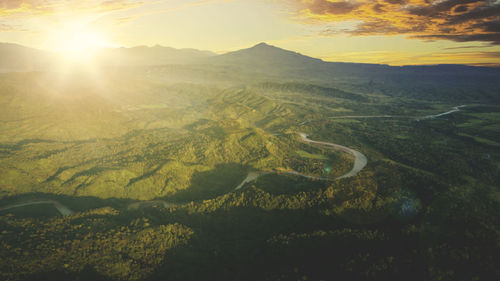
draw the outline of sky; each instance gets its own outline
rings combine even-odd
[[[500,66],[500,0],[104,0],[0,0],[0,41],[20,44],[31,47],[61,52],[69,48],[77,48],[90,42],[103,47],[129,47],[141,45],[160,45],[178,48],[192,48],[222,53],[249,47],[261,42],[329,61],[376,63],[395,65],[452,63],[457,64]]]

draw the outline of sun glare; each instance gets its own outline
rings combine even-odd
[[[48,36],[48,44],[50,49],[57,53],[61,54],[63,59],[67,60],[80,61],[88,60],[94,57],[100,48],[109,47],[114,46],[105,37],[104,35],[91,29],[81,28],[68,28],[55,32]]]
[[[50,73],[55,75],[53,77],[54,87],[64,87],[76,81],[86,81],[87,84],[93,87],[104,87],[104,81],[100,66],[99,50],[108,47],[118,47],[115,45],[111,44],[103,32],[96,31],[88,27],[88,25],[66,23],[62,29],[53,30],[46,36],[45,48],[58,56],[54,61]]]

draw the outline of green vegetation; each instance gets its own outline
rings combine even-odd
[[[77,74],[63,85],[57,84],[51,75],[39,72],[1,74],[0,82],[0,208],[18,203],[51,200],[68,207],[76,213],[63,217],[52,204],[31,205],[0,211],[0,280],[11,280],[413,280],[417,281],[466,280],[497,281],[499,276],[500,191],[499,104],[497,87],[493,84],[463,87],[429,79],[418,82],[410,76],[383,79],[375,73],[373,79],[349,74],[330,77],[330,72],[296,72],[287,77],[283,70],[272,75],[218,66],[186,65],[106,69],[100,88]],[[352,170],[353,155],[300,141],[299,132],[307,133],[315,140],[340,144],[360,151],[368,157],[368,164],[357,176],[334,180]],[[433,119],[418,119],[424,116],[445,112],[460,104],[469,104],[458,112]],[[234,190],[249,174],[261,172],[261,176]],[[304,176],[329,179],[315,180]]]
[[[321,160],[328,160],[328,158],[326,156],[318,154],[312,154],[302,150],[299,150],[295,152],[302,158],[307,158]]]
[[[70,276],[72,273],[85,271],[89,269],[97,274],[122,280],[140,280],[149,275],[161,262],[168,251],[175,247],[186,243],[193,234],[192,230],[179,224],[163,225],[152,227],[146,218],[133,220],[126,224],[122,221],[117,222],[115,216],[119,213],[111,207],[89,211],[73,216],[69,219],[54,218],[40,221],[31,219],[15,219],[9,215],[1,217],[2,230],[1,235],[2,241],[0,254],[2,259],[0,266],[2,279],[13,280],[21,278],[33,278],[33,274],[54,271],[59,271]]]
[[[13,215],[16,217],[24,218],[35,217],[43,217],[41,218],[48,217],[59,216],[60,214],[55,207],[51,204],[39,204],[35,205],[30,205],[19,207],[14,208],[7,210],[0,210],[0,216],[7,215]]]

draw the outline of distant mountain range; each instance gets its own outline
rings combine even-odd
[[[141,46],[129,48],[113,48],[103,49],[98,55],[97,60],[107,65],[126,65],[130,66],[137,65],[154,65],[177,64],[187,64],[196,63],[205,58],[216,56],[216,54],[208,51],[202,51],[194,49],[177,49],[169,47],[165,47],[157,45],[153,47]]]
[[[291,77],[299,77],[306,76],[311,77],[322,76],[322,78],[329,77],[333,75],[360,75],[367,74],[374,75],[379,74],[439,75],[469,75],[500,74],[500,68],[479,67],[463,65],[396,66],[378,64],[326,62],[322,60],[272,46],[265,43],[261,43],[250,48],[219,55],[211,52],[192,49],[178,49],[160,46],[149,47],[143,46],[128,48],[112,48],[102,49],[95,59],[101,64],[108,66],[149,66],[172,65],[197,65],[227,67],[245,72],[257,72],[278,75],[286,74]],[[57,59],[57,54],[15,44],[5,43],[0,43],[0,72],[45,70],[49,69]]]
[[[180,64],[191,64],[216,55],[217,54],[211,52],[192,49],[178,49],[160,46],[149,47],[145,46],[140,46],[129,48],[105,48],[100,50],[93,60],[107,66],[150,66]],[[58,59],[58,54],[27,47],[20,45],[8,43],[0,43],[0,72],[5,72],[16,71],[20,72],[25,71],[32,71],[50,69]]]
[[[491,81],[491,75],[500,75],[500,68],[480,67],[464,65],[455,65],[449,64],[431,65],[392,66],[381,64],[352,63],[334,62],[327,62],[320,59],[310,57],[294,52],[275,47],[264,43],[261,43],[250,48],[236,51],[208,58],[204,60],[214,65],[230,67],[234,69],[238,69],[243,72],[259,72],[282,77],[295,78],[315,79],[325,81],[338,77],[375,78],[373,79],[386,78],[394,80],[401,80],[407,78],[414,79],[419,77],[436,81],[441,81],[453,76],[453,80],[460,79],[464,76],[469,77],[489,77]]]
[[[23,46],[15,44],[7,43],[0,43],[0,72],[8,72],[13,71],[17,72],[38,70],[46,67],[55,60],[55,55],[51,54],[47,52]]]

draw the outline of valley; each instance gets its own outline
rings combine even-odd
[[[114,53],[124,64],[99,66],[98,79],[82,70],[61,77],[55,72],[42,69],[0,73],[0,280],[328,280],[390,280],[496,280],[498,260],[500,156],[500,101],[497,69],[450,66],[415,67],[329,63],[261,43],[251,48],[220,55],[189,50],[170,56],[165,55],[176,50],[146,47]],[[165,52],[158,64],[148,52]]]

